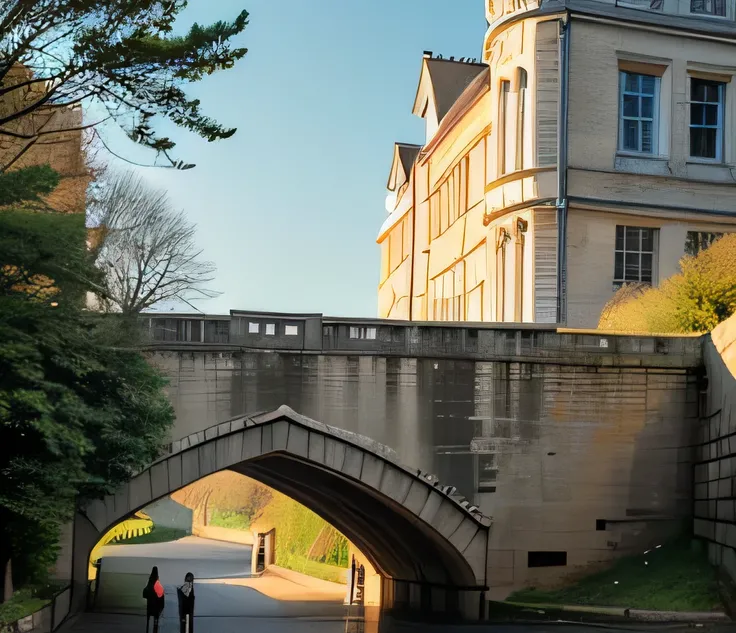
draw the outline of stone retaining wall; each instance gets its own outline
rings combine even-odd
[[[716,328],[705,342],[704,353],[708,379],[708,390],[701,417],[696,452],[694,498],[694,534],[709,541],[709,558],[713,564],[720,566],[736,584],[736,315]]]

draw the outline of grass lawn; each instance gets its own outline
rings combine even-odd
[[[689,542],[678,542],[664,545],[645,554],[621,559],[606,571],[584,578],[572,586],[552,591],[542,591],[531,588],[515,592],[506,600],[515,602],[623,607],[667,611],[711,611],[721,608],[714,571],[708,562],[705,553],[691,548]]]
[[[291,555],[284,561],[277,560],[276,564],[285,568],[316,578],[345,585],[347,576],[347,569],[311,560],[301,556]]]
[[[0,624],[9,624],[34,613],[50,602],[49,598],[38,597],[38,593],[35,589],[26,588],[15,592],[11,600],[0,605]]]
[[[173,528],[158,526],[154,526],[150,533],[119,541],[109,544],[112,545],[126,545],[145,544],[169,542],[178,540],[189,535],[187,531]]]
[[[231,511],[219,511],[217,510],[212,513],[209,523],[214,526],[230,529],[245,531],[249,531],[251,521],[250,517],[244,513],[242,513]]]

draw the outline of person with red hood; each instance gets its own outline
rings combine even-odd
[[[159,625],[159,619],[164,608],[165,601],[164,598],[164,589],[159,579],[158,568],[154,566],[149,577],[148,583],[143,591],[143,598],[147,601],[146,624],[146,633],[148,633],[149,628],[150,618],[153,617],[153,633],[158,633]]]

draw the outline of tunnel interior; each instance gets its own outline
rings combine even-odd
[[[419,519],[400,504],[361,482],[284,453],[272,453],[265,456],[243,462],[230,469],[267,485],[285,494],[314,512],[341,532],[358,547],[382,576],[393,579],[444,586],[472,587],[477,585],[473,572],[457,550],[428,524]]]

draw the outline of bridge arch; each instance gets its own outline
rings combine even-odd
[[[463,612],[472,611],[478,597],[482,603],[486,586],[487,549],[491,521],[451,487],[441,486],[435,477],[400,465],[393,450],[366,437],[322,424],[283,406],[275,411],[238,417],[171,443],[166,454],[112,495],[88,503],[82,513],[100,535],[125,518],[154,501],[215,472],[230,469],[258,480],[296,500],[336,527],[363,552],[384,579],[383,601],[386,605],[437,609],[434,596],[442,595],[440,610],[450,609],[450,601]]]

